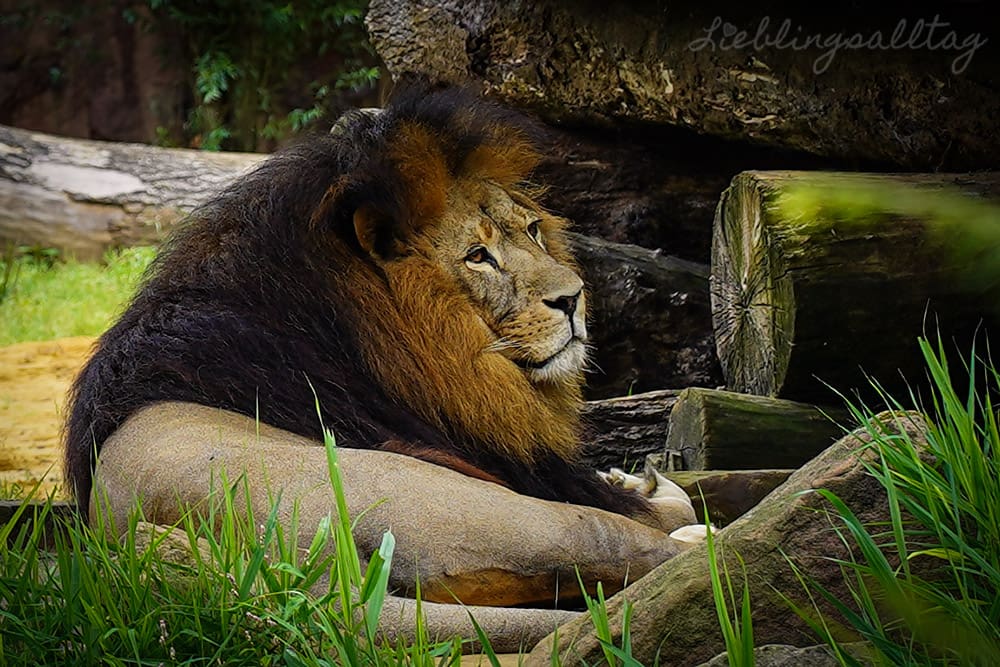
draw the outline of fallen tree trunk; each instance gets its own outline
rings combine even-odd
[[[592,341],[596,350],[596,369],[587,377],[590,397],[601,398],[664,388],[719,385],[722,375],[715,356],[715,344],[712,332],[707,267],[636,246],[612,243],[591,237],[571,235],[571,246],[583,270],[592,316]]]
[[[987,331],[996,331],[1000,267],[995,250],[1000,244],[1000,174],[948,175],[878,175],[801,172],[745,172],[736,177],[721,199],[715,216],[711,285],[712,311],[717,348],[728,388],[734,391],[820,403],[840,402],[828,385],[844,393],[870,390],[867,373],[893,393],[906,391],[904,381],[919,382],[925,375],[916,337],[938,331],[965,351],[977,327],[985,322]]]
[[[655,141],[671,146],[669,151],[649,151],[651,129],[610,132],[606,129],[595,129],[546,127],[542,147],[542,158],[533,178],[547,186],[543,201],[548,209],[571,220],[575,231],[611,241],[661,250],[665,254],[704,263],[710,258],[712,216],[720,195],[736,172],[751,168],[787,168],[787,161],[777,161],[771,152],[749,147],[721,147],[719,141],[704,137],[681,137],[679,131],[666,128],[654,133]]]
[[[0,126],[0,242],[57,249],[80,260],[99,260],[109,248],[153,243],[161,239],[165,231],[186,213],[265,157],[257,154],[218,153],[181,149],[159,149],[144,145],[71,139]]]
[[[830,415],[811,405],[783,400],[707,389],[689,388],[680,393],[671,413],[666,446],[667,453],[678,452],[686,470],[749,470],[799,467],[830,446],[844,432],[842,426],[831,420],[846,417],[839,410]]]
[[[583,415],[585,426],[583,441],[582,461],[593,468],[605,471],[613,467],[630,470],[635,466],[641,469],[647,455],[662,452],[667,435],[671,411],[677,399],[678,390],[660,390],[629,396],[592,401],[585,405]]]
[[[867,160],[925,170],[992,168],[1000,151],[1000,135],[993,130],[1000,100],[993,82],[998,70],[995,44],[980,31],[989,22],[986,2],[951,6],[932,38],[931,17],[910,17],[908,4],[873,14],[868,7],[839,5],[827,9],[790,3],[728,7],[723,15],[703,3],[642,2],[617,5],[550,0],[531,3],[511,3],[494,0],[372,0],[366,20],[373,44],[394,77],[415,73],[449,83],[476,81],[505,101],[536,110],[548,119],[563,123],[607,125],[616,121],[669,125],[735,141],[747,141],[841,159]],[[831,47],[832,43],[875,39],[872,45]],[[813,37],[826,46],[806,43]],[[892,32],[902,28],[903,40]]]
[[[697,517],[701,520],[707,507],[711,522],[717,527],[724,527],[754,507],[767,495],[785,481],[795,471],[787,469],[674,471],[662,470],[661,465],[663,460],[662,455],[652,455],[650,462],[667,477],[681,487],[692,499]]]
[[[262,154],[167,149],[141,144],[81,140],[0,126],[0,240],[22,245],[59,248],[81,260],[99,259],[105,249],[154,242],[186,212],[267,156]],[[670,254],[707,261],[709,254],[712,211],[736,164],[766,164],[766,157],[747,151],[711,172],[698,172],[680,158],[664,162],[649,155],[640,144],[617,137],[583,139],[563,130],[548,130],[536,178],[549,187],[543,203],[554,212],[570,219],[578,231],[618,242],[668,249]]]

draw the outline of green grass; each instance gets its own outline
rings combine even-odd
[[[324,438],[331,481],[331,514],[302,549],[297,510],[279,522],[277,501],[266,517],[259,517],[239,500],[250,496],[244,480],[219,479],[201,514],[186,514],[173,528],[150,533],[138,510],[131,515],[119,541],[105,538],[119,533],[108,511],[99,509],[95,526],[51,516],[51,501],[36,505],[22,504],[13,520],[0,527],[0,667],[50,665],[210,665],[363,666],[404,665],[416,667],[458,665],[466,639],[431,639],[421,613],[417,581],[417,621],[412,639],[388,640],[378,623],[387,594],[395,544],[390,531],[363,569],[345,502],[334,436],[327,430]],[[609,663],[634,666],[628,641],[630,612],[627,606],[622,646],[608,645]],[[586,599],[596,626],[602,622],[610,642],[605,602],[599,586],[598,600]],[[490,642],[472,618],[484,664],[500,664]],[[46,535],[42,527],[54,524],[60,529]],[[34,513],[31,521],[19,521],[24,513]]]
[[[9,256],[0,261],[0,347],[20,342],[50,340],[63,337],[84,335],[95,336],[103,332],[123,309],[155,254],[154,248],[133,248],[109,253],[102,264],[71,261],[52,261],[47,257],[25,256],[13,259]]]
[[[872,438],[869,445],[878,455],[867,469],[887,491],[890,521],[886,526],[865,526],[838,496],[822,490],[830,504],[844,542],[857,547],[858,558],[838,562],[849,585],[852,600],[836,599],[829,591],[806,579],[802,582],[816,595],[834,606],[858,638],[866,642],[877,665],[1000,665],[1000,433],[994,397],[1000,389],[1000,374],[988,360],[984,363],[972,352],[965,366],[967,385],[956,388],[943,346],[920,341],[933,387],[925,413],[928,419],[927,449],[923,451],[899,425],[890,429],[864,406],[849,406]],[[834,650],[843,665],[859,664],[835,638],[834,623],[817,616],[816,610],[796,610]],[[903,405],[882,395],[900,410]]]
[[[384,600],[394,547],[389,535],[363,572],[344,511],[318,532],[307,552],[298,551],[298,526],[279,523],[274,513],[258,520],[235,510],[238,484],[225,487],[206,522],[189,516],[176,528],[192,544],[207,544],[208,555],[183,564],[164,561],[155,548],[135,549],[137,516],[130,521],[123,543],[107,542],[97,530],[71,523],[50,548],[42,548],[41,520],[0,526],[0,665],[55,664],[302,664],[455,664],[462,645],[456,640],[434,643],[422,631],[411,644],[387,644],[377,632],[377,611]],[[838,497],[825,491],[843,540],[857,548],[858,558],[830,564],[842,568],[851,596],[842,600],[803,578],[811,595],[839,610],[839,619],[823,618],[816,609],[796,609],[845,666],[858,664],[857,652],[842,647],[844,632],[868,645],[873,662],[889,665],[1000,665],[1000,429],[994,398],[1000,391],[1000,372],[971,353],[965,363],[969,382],[957,388],[943,347],[920,342],[934,389],[923,407],[914,395],[907,402],[924,410],[930,424],[928,457],[904,434],[888,429],[863,405],[849,405],[856,419],[870,432],[877,456],[869,471],[888,490],[890,524],[866,527]],[[0,344],[101,333],[125,304],[156,251],[144,248],[110,254],[103,265],[54,261],[38,255],[0,264]],[[709,541],[714,599],[731,664],[752,664],[753,634],[745,583],[741,600]],[[608,663],[637,665],[630,646],[631,606],[625,605],[622,640],[614,644],[601,588],[595,598],[584,596]],[[334,508],[339,494],[336,453],[328,436]],[[321,596],[304,592],[327,574],[331,585]],[[904,403],[882,396],[891,405],[903,410]]]
[[[742,592],[739,605],[737,605],[734,587],[725,559],[718,556],[714,537],[706,506],[704,516],[708,564],[714,603],[719,624],[726,648],[727,660],[730,667],[754,667],[755,663],[753,629],[749,585],[744,564],[741,557],[737,553],[743,572]]]
[[[190,558],[170,559],[157,548],[167,537],[160,533],[145,547],[136,547],[140,515],[133,514],[121,543],[102,537],[110,519],[100,518],[92,529],[73,521],[64,522],[52,548],[44,548],[41,528],[51,505],[21,510],[38,512],[33,521],[0,525],[0,665],[94,664],[271,665],[420,665],[457,664],[462,649],[458,638],[434,643],[420,624],[415,641],[391,643],[380,634],[377,621],[386,595],[394,547],[393,535],[387,532],[367,568],[362,570],[339,482],[336,448],[329,432],[326,441],[336,517],[322,524],[306,550],[299,549],[297,511],[289,523],[279,522],[276,506],[267,517],[256,517],[237,503],[247,493],[240,480],[232,484],[221,479],[205,517],[186,515],[173,532],[191,546]],[[307,592],[326,576],[329,583],[321,595]],[[487,657],[494,657],[488,642],[481,638]]]
[[[614,639],[610,621],[607,611],[606,600],[601,582],[597,582],[596,593],[597,598],[593,598],[588,594],[578,571],[577,576],[585,604],[593,626],[595,635],[599,642],[607,665],[620,665],[624,667],[642,667],[642,663],[632,656],[631,645],[631,625],[633,609],[632,605],[627,599],[623,599],[621,629],[621,646],[616,645]],[[558,665],[558,656],[553,652],[553,662]]]

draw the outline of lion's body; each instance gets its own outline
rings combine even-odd
[[[119,322],[106,333],[76,383],[67,428],[67,472],[80,505],[88,505],[95,451],[136,411],[161,401],[185,401],[258,417],[266,424],[317,440],[322,436],[316,405],[341,446],[403,452],[505,485],[523,494],[635,514],[646,511],[642,498],[611,486],[573,460],[578,446],[578,417],[585,331],[581,290],[557,220],[544,213],[518,187],[536,159],[513,116],[462,94],[409,92],[376,117],[359,115],[333,135],[318,136],[272,158],[196,213],[159,255],[149,278]]]
[[[407,456],[378,450],[338,449],[338,468],[360,558],[364,559],[376,550],[391,529],[396,546],[389,577],[390,590],[378,626],[391,637],[414,637],[418,625],[412,596],[419,581],[423,629],[431,638],[478,637],[469,619],[470,612],[498,652],[524,651],[574,614],[552,608],[555,602],[579,601],[578,577],[592,594],[599,581],[609,595],[686,548],[659,530],[607,511],[535,498]],[[135,412],[104,444],[94,478],[105,527],[116,538],[127,530],[139,502],[144,520],[170,526],[191,513],[206,519],[213,503],[205,501],[224,479],[245,481],[235,485],[237,511],[249,508],[257,518],[273,512],[288,526],[294,514],[299,544],[304,554],[335,512],[325,450],[311,439],[262,425],[242,415],[186,403],[161,402]],[[324,578],[312,588],[316,595],[328,594],[330,584]],[[539,608],[487,608],[479,605],[534,605]],[[178,539],[187,546],[189,537],[181,529]],[[456,597],[469,607],[453,605]]]

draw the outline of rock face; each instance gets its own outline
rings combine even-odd
[[[549,120],[579,123],[646,122],[694,129],[701,134],[758,143],[839,158],[892,163],[903,167],[972,169],[995,165],[1000,136],[990,129],[1000,107],[1000,99],[990,82],[997,72],[995,46],[981,32],[988,8],[970,3],[941,18],[935,35],[928,16],[918,25],[914,16],[900,27],[899,17],[912,15],[903,4],[874,15],[869,8],[837,5],[817,19],[819,8],[786,2],[726,8],[727,16],[700,4],[647,0],[627,4],[554,0],[530,3],[493,0],[373,0],[367,20],[372,42],[394,76],[416,73],[453,84],[475,79],[509,103],[535,109]],[[825,42],[872,39],[877,30],[885,46],[802,47],[806,37],[816,36]],[[953,31],[952,47],[943,46],[948,30]]]
[[[754,648],[754,664],[758,667],[800,667],[804,665],[811,667],[838,667],[840,663],[826,646],[821,645],[806,647],[798,647],[780,644],[770,644]],[[701,667],[729,667],[728,653],[724,653],[703,664]]]
[[[839,567],[828,560],[848,557],[847,550],[822,512],[828,505],[813,489],[825,488],[840,496],[865,524],[889,520],[885,491],[864,469],[863,459],[874,460],[874,451],[857,449],[871,438],[859,430],[839,441],[794,474],[752,510],[718,533],[716,542],[735,581],[737,600],[740,596],[741,565],[736,555],[743,557],[749,581],[755,642],[759,645],[777,643],[812,646],[817,640],[774,591],[781,591],[806,608],[812,607],[786,558],[841,599],[850,599]],[[610,625],[616,641],[620,640],[623,603],[626,599],[633,604],[631,635],[633,655],[644,664],[698,665],[725,650],[712,599],[706,548],[703,544],[670,560],[607,602]],[[528,658],[527,665],[549,665],[553,650],[557,650],[564,664],[597,663],[602,657],[601,649],[589,620],[581,619],[560,628],[555,646],[552,635],[538,644]],[[918,446],[926,442],[922,418],[909,412],[883,418],[888,432],[904,429]]]

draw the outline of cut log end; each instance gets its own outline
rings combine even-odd
[[[871,388],[872,377],[891,395],[903,396],[926,375],[916,339],[936,330],[943,339],[969,346],[979,330],[997,331],[997,263],[982,260],[984,248],[996,247],[1000,232],[997,201],[1000,191],[996,174],[843,174],[824,172],[741,172],[718,204],[714,225],[712,268],[710,286],[717,351],[729,390],[820,404],[840,401],[834,391],[880,403],[884,398]]]
[[[727,386],[758,395],[775,395],[783,383],[794,327],[793,291],[782,256],[770,239],[768,230],[763,223],[765,194],[758,191],[762,186],[756,179],[737,177],[723,195],[717,208],[712,250],[711,299],[717,350]]]

